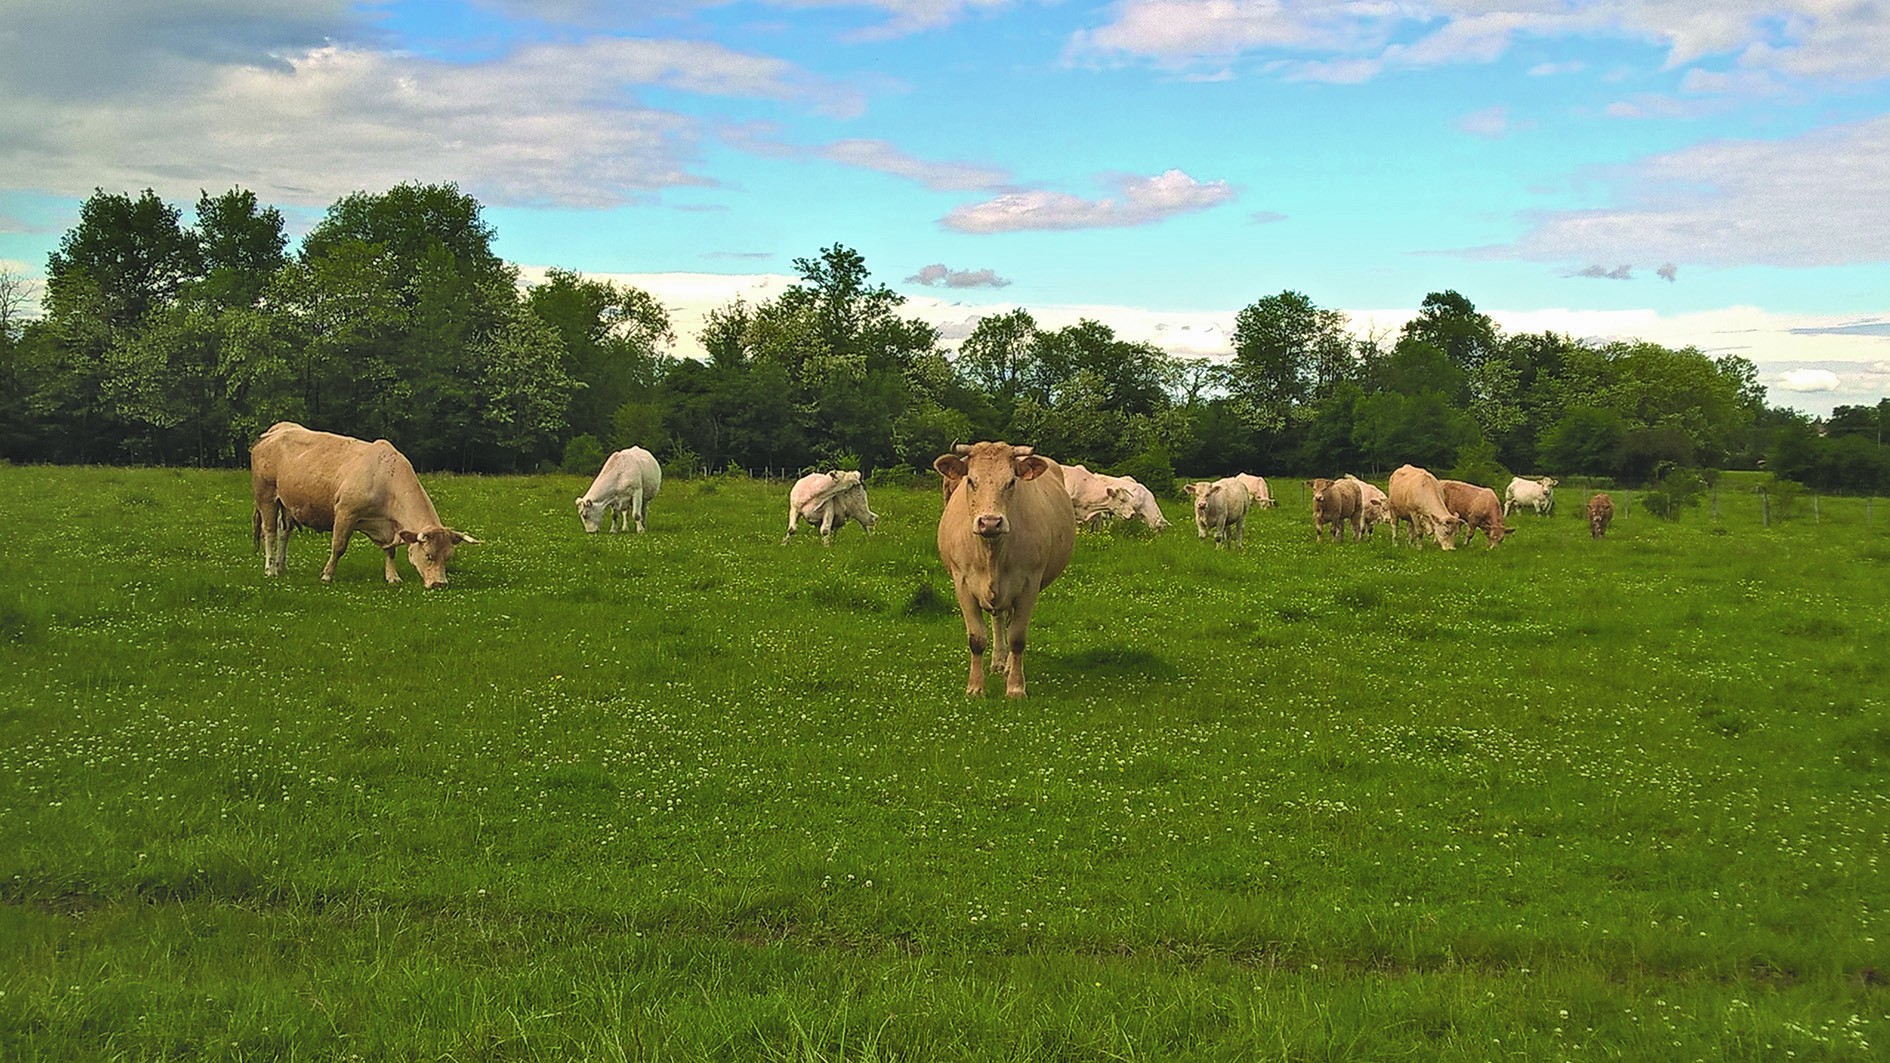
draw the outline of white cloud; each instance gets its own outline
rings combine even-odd
[[[1458,129],[1475,136],[1493,139],[1505,138],[1512,133],[1528,130],[1535,126],[1532,122],[1512,120],[1508,106],[1496,105],[1460,117],[1457,122]]]
[[[1782,11],[1776,0],[1571,0],[1413,0],[1391,4],[1372,0],[1118,0],[1101,24],[1074,34],[1065,52],[1070,62],[1147,61],[1170,67],[1224,65],[1241,55],[1273,59],[1264,69],[1287,78],[1351,82],[1389,70],[1488,62],[1507,53],[1517,40],[1617,38],[1658,42],[1667,49],[1667,66],[1677,69],[1709,57],[1732,58],[1747,70],[1856,81],[1890,76],[1890,16],[1885,0],[1811,1]],[[1538,63],[1531,74],[1565,73],[1580,65],[1563,61]]]
[[[491,203],[605,206],[664,187],[707,183],[688,170],[700,135],[693,120],[638,104],[629,92],[642,85],[693,93],[754,98],[845,112],[858,108],[856,95],[807,76],[785,61],[733,51],[709,42],[602,38],[578,44],[536,45],[481,64],[455,64],[408,55],[333,47],[306,52],[275,66],[234,66],[207,71],[202,85],[161,100],[141,98],[0,104],[1,185],[80,195],[95,187],[151,187],[172,197],[194,197],[199,189],[241,184],[265,199],[290,204],[320,204],[361,188],[385,188],[406,180],[455,181]]]
[[[1890,198],[1884,194],[1890,148],[1890,114],[1788,140],[1711,142],[1643,160],[1605,176],[1618,188],[1615,207],[1533,214],[1530,229],[1513,247],[1484,251],[1485,255],[1555,261],[1659,261],[1721,266],[1760,264],[1793,268],[1890,261]]]
[[[1008,171],[964,162],[933,162],[914,158],[891,144],[881,140],[853,139],[840,141],[817,149],[816,153],[827,160],[908,178],[938,191],[987,190],[1005,185],[1011,179]]]
[[[1009,279],[1000,277],[990,268],[974,270],[953,270],[940,262],[926,266],[904,279],[909,283],[916,283],[929,287],[964,288],[998,288],[1007,286],[1012,283]]]
[[[1841,384],[1840,378],[1835,372],[1819,369],[1794,369],[1785,372],[1781,375],[1776,386],[1788,391],[1801,392],[1823,392],[1837,390]]]
[[[1149,224],[1182,214],[1208,209],[1230,201],[1238,194],[1228,183],[1220,181],[1201,182],[1176,168],[1150,178],[1120,176],[1113,179],[1117,195],[1091,201],[1065,193],[1042,190],[1007,194],[988,201],[956,208],[940,220],[948,228],[967,233],[987,233],[1125,227]]]

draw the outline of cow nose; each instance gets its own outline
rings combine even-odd
[[[982,515],[977,518],[977,533],[986,536],[999,534],[1004,530],[1003,526],[1004,520],[1001,515]]]

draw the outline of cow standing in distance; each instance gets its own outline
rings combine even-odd
[[[1598,539],[1604,537],[1614,515],[1614,505],[1611,496],[1604,492],[1597,492],[1587,502],[1587,515],[1591,532],[1591,538]]]
[[[1315,529],[1315,542],[1324,543],[1327,526],[1330,526],[1334,543],[1344,541],[1345,528],[1350,525],[1354,540],[1363,538],[1363,503],[1358,481],[1350,479],[1333,480],[1324,478],[1317,478],[1307,482],[1311,492],[1311,503]]]
[[[309,429],[292,422],[279,422],[265,431],[251,449],[253,509],[252,538],[265,552],[265,575],[283,575],[288,540],[295,525],[331,532],[331,553],[320,579],[328,584],[353,532],[366,535],[385,555],[385,580],[392,585],[402,582],[394,561],[397,546],[407,544],[409,560],[429,589],[448,584],[447,564],[459,544],[478,544],[478,539],[445,526],[407,458],[387,440],[366,441]]]
[[[984,652],[990,644],[993,669],[1004,673],[1007,696],[1025,697],[1024,655],[1029,621],[1039,596],[1067,566],[1074,547],[1075,527],[1060,465],[1025,448],[1001,442],[984,442],[960,446],[935,460],[934,467],[946,481],[945,500],[937,531],[938,553],[951,578],[965,624],[969,654],[968,697],[984,695]]]
[[[1553,489],[1559,481],[1552,477],[1543,476],[1530,478],[1514,477],[1505,488],[1503,500],[1503,514],[1507,517],[1516,507],[1529,506],[1539,515],[1552,515],[1554,502]]]
[[[1446,506],[1438,479],[1427,470],[1407,464],[1393,472],[1389,482],[1388,498],[1394,523],[1394,537],[1406,521],[1410,521],[1409,542],[1420,543],[1420,535],[1430,535],[1443,550],[1455,550],[1455,534],[1461,521]]]
[[[782,541],[784,545],[791,540],[802,518],[819,526],[822,545],[830,545],[834,533],[849,520],[855,521],[869,534],[876,525],[878,516],[870,510],[860,471],[836,469],[825,473],[810,473],[800,478],[790,490],[787,534]]]
[[[1362,529],[1365,537],[1371,537],[1378,525],[1393,523],[1388,498],[1384,491],[1376,486],[1353,475],[1349,474],[1340,479],[1355,483],[1359,491],[1361,502],[1361,519]]]
[[[1236,546],[1244,545],[1244,522],[1251,503],[1251,496],[1246,486],[1232,476],[1211,482],[1199,482],[1187,485],[1185,490],[1192,498],[1198,537],[1207,538],[1211,533],[1217,547],[1231,543]]]
[[[638,445],[610,454],[585,495],[576,498],[576,508],[582,524],[588,534],[600,531],[607,516],[612,534],[627,529],[633,522],[637,534],[646,531],[648,503],[660,491],[661,471],[656,457]]]
[[[1271,496],[1267,481],[1258,475],[1240,473],[1232,477],[1247,487],[1250,495],[1251,505],[1263,508],[1275,508],[1276,502]]]
[[[1487,545],[1492,549],[1514,530],[1505,526],[1503,509],[1492,489],[1460,481],[1445,479],[1439,481],[1446,506],[1462,523],[1462,529],[1467,530],[1462,543],[1467,546],[1478,530],[1485,534]]]

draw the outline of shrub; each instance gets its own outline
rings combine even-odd
[[[1698,507],[1706,488],[1706,481],[1696,469],[1674,467],[1670,469],[1658,480],[1653,488],[1641,496],[1642,505],[1656,517],[1675,522],[1685,507]]]
[[[574,474],[594,473],[601,467],[607,455],[602,443],[593,435],[586,433],[572,438],[565,446],[560,467],[563,472]]]
[[[1158,496],[1173,495],[1178,479],[1167,448],[1157,447],[1145,451],[1117,465],[1112,471],[1112,475],[1132,477]]]

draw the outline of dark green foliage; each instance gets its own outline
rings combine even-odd
[[[566,443],[559,469],[567,474],[593,475],[600,469],[608,454],[596,437],[587,434],[574,437]]]
[[[668,315],[651,294],[555,268],[522,293],[478,202],[451,184],[409,183],[339,199],[291,255],[281,213],[240,188],[196,201],[194,225],[155,195],[94,194],[48,264],[43,316],[29,323],[20,312],[17,279],[0,275],[0,459],[241,465],[250,441],[277,419],[398,444],[420,468],[495,471],[558,467],[570,440],[590,435],[608,451],[634,444],[712,469],[791,470],[846,461],[866,472],[898,464],[921,470],[955,443],[1001,438],[1096,468],[1166,467],[1192,475],[1380,475],[1408,462],[1482,482],[1512,471],[1651,482],[1668,466],[1756,468],[1758,464],[1822,491],[1890,491],[1890,449],[1881,444],[1888,403],[1838,410],[1823,436],[1809,420],[1769,408],[1751,361],[1634,341],[1596,343],[1548,333],[1507,337],[1460,292],[1432,291],[1396,337],[1351,337],[1345,316],[1291,289],[1258,299],[1235,314],[1231,359],[1181,359],[1092,319],[1046,330],[1023,308],[978,320],[952,358],[935,326],[901,313],[905,297],[873,278],[861,253],[836,243],[794,263],[798,282],[757,305],[739,299],[709,313],[700,335],[705,361],[675,359]]]

